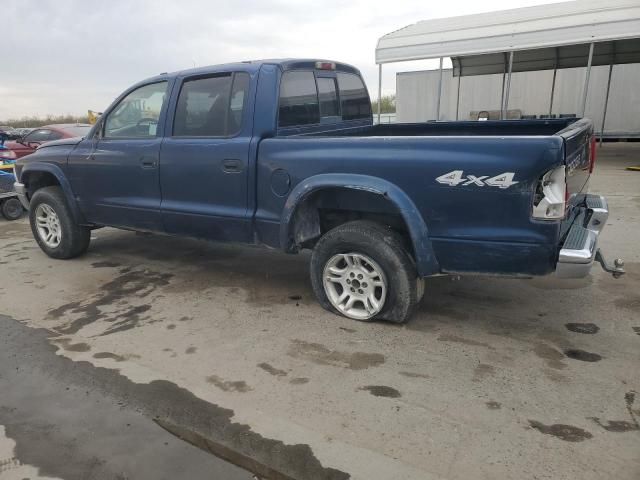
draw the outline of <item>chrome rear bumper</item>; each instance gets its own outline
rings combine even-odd
[[[613,277],[618,277],[625,273],[622,267],[623,263],[619,258],[614,263],[614,267],[610,267],[604,259],[602,252],[598,249],[598,237],[605,225],[609,214],[608,205],[604,197],[596,195],[585,195],[586,223],[576,222],[570,228],[560,252],[556,269],[556,275],[561,278],[581,278],[588,275],[595,260],[597,260],[607,272],[612,273]]]

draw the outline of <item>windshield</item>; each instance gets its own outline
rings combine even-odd
[[[92,126],[88,125],[74,125],[76,126],[65,127],[63,130],[67,133],[73,136],[84,136],[88,133]]]

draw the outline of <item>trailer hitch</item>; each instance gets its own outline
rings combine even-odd
[[[622,259],[618,258],[614,260],[614,265],[612,266],[609,265],[603,255],[600,249],[598,249],[595,256],[595,260],[600,263],[602,267],[606,272],[611,273],[614,278],[618,278],[625,274],[624,266],[624,262]]]

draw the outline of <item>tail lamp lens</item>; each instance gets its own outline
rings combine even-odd
[[[564,218],[566,213],[566,208],[568,204],[568,191],[566,181],[565,166],[563,165],[552,170],[543,175],[538,182],[534,196],[534,201],[532,215],[534,218],[544,220],[555,220]]]

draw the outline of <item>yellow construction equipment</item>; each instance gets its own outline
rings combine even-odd
[[[88,110],[88,121],[91,125],[95,124],[100,116],[101,116],[102,112],[98,112],[90,110]]]

